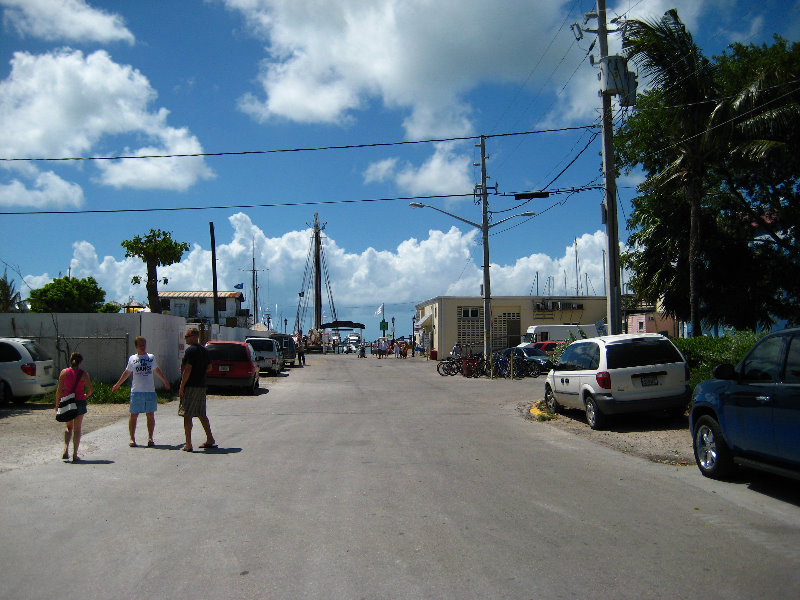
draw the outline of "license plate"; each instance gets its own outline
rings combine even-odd
[[[219,366],[219,371],[222,372],[228,372],[229,370],[229,366],[224,365],[220,365],[222,366]]]
[[[658,377],[655,375],[645,375],[640,378],[642,387],[658,385]]]

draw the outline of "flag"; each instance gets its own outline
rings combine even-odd
[[[384,314],[384,304],[381,304],[378,308],[375,313],[375,317],[376,316],[383,314]]]
[[[234,289],[237,289],[242,290],[244,286],[244,284],[243,283],[239,283],[235,285],[234,284]]]

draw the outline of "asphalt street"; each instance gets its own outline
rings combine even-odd
[[[767,493],[743,484],[705,480],[696,469],[657,464],[616,452],[520,416],[517,405],[541,394],[543,380],[493,381],[438,376],[433,361],[358,358],[353,355],[308,355],[307,367],[291,369],[278,378],[264,378],[259,396],[214,395],[208,412],[219,449],[182,453],[182,422],[171,405],[158,412],[156,448],[128,448],[126,421],[87,434],[85,463],[74,465],[57,460],[0,473],[0,598],[173,598],[339,598],[795,598],[800,580],[800,493],[792,482],[775,484],[783,493]],[[195,448],[202,440],[202,428],[195,424]]]

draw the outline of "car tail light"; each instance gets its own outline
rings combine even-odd
[[[30,376],[36,376],[36,363],[25,363],[20,366],[22,371],[26,374]]]
[[[604,389],[611,389],[611,380],[610,373],[606,372],[598,372],[596,375],[596,380],[599,386]]]

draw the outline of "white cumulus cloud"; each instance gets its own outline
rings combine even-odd
[[[135,36],[126,28],[123,19],[118,15],[110,14],[91,7],[83,0],[0,0],[0,5],[3,9],[3,20],[17,31],[20,36],[30,36],[50,41],[103,42],[124,42],[132,44]]]

